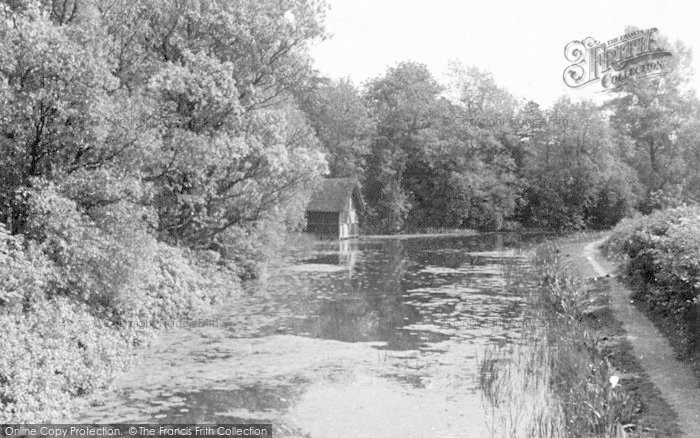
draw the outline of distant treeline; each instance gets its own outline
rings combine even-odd
[[[325,81],[302,105],[327,152],[332,176],[355,176],[363,181],[369,208],[365,217],[365,229],[385,231],[441,226],[492,229],[521,225],[558,229],[609,227],[636,209],[643,212],[689,202],[700,197],[700,136],[698,98],[688,90],[690,53],[681,43],[665,44],[674,55],[665,75],[633,79],[611,92],[605,104],[559,98],[550,108],[543,108],[535,102],[518,100],[495,83],[491,74],[455,63],[450,66],[450,84],[439,84],[424,65],[410,62],[401,63],[356,90],[348,81]]]

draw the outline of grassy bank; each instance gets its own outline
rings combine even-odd
[[[656,212],[648,216],[639,216],[621,221],[603,247],[609,256],[620,258],[623,264],[623,271],[635,293],[633,297],[638,308],[645,312],[670,342],[679,357],[691,364],[700,383],[700,207],[684,207]]]
[[[0,224],[0,364],[0,423],[21,422],[42,422],[66,418],[77,401],[84,401],[108,384],[128,363],[133,348],[148,342],[157,329],[178,325],[209,310],[211,306],[238,288],[238,280],[228,271],[217,267],[211,254],[186,252],[145,238],[134,245],[130,258],[119,258],[125,254],[103,242],[93,242],[84,235],[76,241],[63,240],[48,258],[48,247],[10,234]]]
[[[586,436],[596,437],[619,436],[674,436],[679,432],[674,420],[674,414],[647,379],[623,338],[624,332],[612,315],[608,302],[606,278],[588,282],[569,265],[561,248],[551,243],[537,248],[531,270],[515,269],[508,271],[508,286],[515,291],[529,296],[529,305],[524,320],[523,335],[520,343],[513,347],[488,350],[481,364],[481,384],[491,415],[490,422],[493,436],[520,436],[553,437]]]

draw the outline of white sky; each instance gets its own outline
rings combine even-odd
[[[700,89],[700,1],[681,1],[640,0],[532,1],[500,0],[492,1],[450,0],[327,0],[331,6],[326,22],[331,38],[312,47],[312,55],[320,72],[334,78],[349,77],[357,84],[384,73],[388,67],[402,61],[411,60],[427,64],[437,79],[445,83],[448,61],[459,60],[466,66],[473,65],[493,73],[498,84],[517,96],[534,100],[546,106],[563,94],[584,98],[600,96],[593,88],[570,89],[563,83],[562,74],[568,64],[564,56],[564,45],[590,36],[602,42],[623,35],[628,24],[643,28],[656,27],[672,40],[679,39],[695,51],[694,63],[696,74],[692,83],[695,89]]]

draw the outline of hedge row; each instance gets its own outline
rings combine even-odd
[[[659,315],[672,325],[684,355],[690,355],[700,345],[698,305],[700,298],[700,207],[681,207],[655,212],[648,216],[639,216],[624,220],[616,227],[604,246],[608,254],[626,256],[627,260],[625,270],[637,287],[636,298],[647,303],[651,311]]]

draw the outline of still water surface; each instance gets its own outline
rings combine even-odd
[[[526,261],[517,249],[542,239],[540,235],[490,234],[474,236],[450,236],[403,239],[364,239],[358,242],[319,242],[295,250],[262,281],[248,285],[243,295],[193,326],[165,332],[156,345],[140,357],[134,369],[116,380],[103,405],[89,408],[75,420],[87,422],[234,423],[274,423],[275,436],[341,437],[488,436],[487,416],[478,386],[477,359],[487,346],[512,342],[518,335],[525,298],[505,288],[504,268]]]

